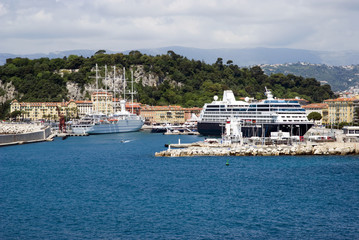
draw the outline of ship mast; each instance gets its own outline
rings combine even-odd
[[[105,110],[107,116],[108,114],[108,99],[107,90],[107,86],[106,81],[108,77],[107,65],[105,65],[105,79],[104,77],[105,81],[105,103],[106,105]]]
[[[125,101],[125,86],[126,88],[125,84],[126,86],[125,75],[125,68],[123,68],[123,94],[124,94],[123,98]]]
[[[133,70],[131,70],[131,99],[132,111],[131,109],[132,113],[133,115],[133,93],[134,95],[133,88]]]
[[[113,66],[114,71],[113,76],[113,87],[112,85],[113,89],[113,100],[112,102],[113,112],[115,112],[115,107],[116,93],[115,88],[116,72],[116,66]]]
[[[96,105],[95,110],[95,112],[98,113],[98,90],[99,92],[98,87],[98,78],[99,80],[98,71],[99,71],[98,69],[98,65],[96,62],[96,67],[95,71],[96,75],[96,102],[95,107]]]

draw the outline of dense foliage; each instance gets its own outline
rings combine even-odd
[[[265,75],[261,68],[257,66],[250,68],[240,68],[229,60],[225,64],[220,57],[212,66],[201,61],[190,60],[170,51],[165,55],[149,56],[136,51],[132,51],[128,55],[120,54],[107,54],[103,51],[98,51],[94,56],[87,58],[80,56],[71,55],[62,59],[53,59],[43,58],[32,60],[25,58],[8,59],[5,65],[0,66],[0,79],[4,82],[11,82],[19,93],[18,100],[23,101],[58,101],[67,100],[66,81],[75,82],[81,86],[94,81],[92,69],[96,63],[100,66],[111,66],[115,65],[119,68],[125,67],[128,71],[131,67],[142,65],[146,73],[150,73],[159,76],[160,82],[159,87],[143,86],[141,80],[135,87],[138,93],[137,100],[143,103],[153,105],[162,105],[175,104],[187,107],[202,107],[204,103],[211,101],[214,95],[222,96],[223,90],[232,89],[236,97],[253,97],[257,99],[263,99],[265,87],[272,89],[274,96],[278,98],[293,98],[298,96],[313,102],[319,102],[334,96],[329,85],[322,86],[313,78],[305,78],[293,75],[275,74],[269,76]],[[57,73],[61,69],[79,69],[79,72],[67,73],[62,77]]]

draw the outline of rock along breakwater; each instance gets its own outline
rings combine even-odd
[[[297,144],[292,146],[288,145],[267,146],[265,145],[250,145],[228,144],[207,144],[198,142],[198,143],[180,145],[182,144],[171,144],[167,150],[155,153],[155,156],[160,157],[179,157],[202,156],[269,156],[292,155],[344,155],[359,154],[359,143],[339,143],[335,142],[325,143],[321,143],[317,145],[305,144]]]

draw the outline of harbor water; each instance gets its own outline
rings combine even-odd
[[[164,144],[178,143],[179,136],[136,132],[130,133],[76,137],[70,137],[65,140],[58,138],[51,142],[11,146],[0,148],[0,239],[359,239],[359,156],[283,156],[261,157],[210,157],[156,158],[153,153],[165,150]],[[200,141],[202,136],[180,136],[181,143]]]

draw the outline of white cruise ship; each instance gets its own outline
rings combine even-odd
[[[223,100],[219,102],[217,96],[214,97],[214,101],[211,103],[205,103],[198,122],[198,130],[200,134],[204,135],[221,136],[224,132],[224,126],[227,120],[234,118],[241,123],[241,129],[243,137],[251,137],[255,136],[262,137],[270,137],[271,132],[289,132],[291,136],[302,136],[313,126],[312,122],[308,121],[305,111],[297,101],[289,101],[274,99],[271,91],[266,89],[266,93],[267,99],[261,101],[250,103],[247,101],[236,101],[233,92],[229,90],[224,91]]]

